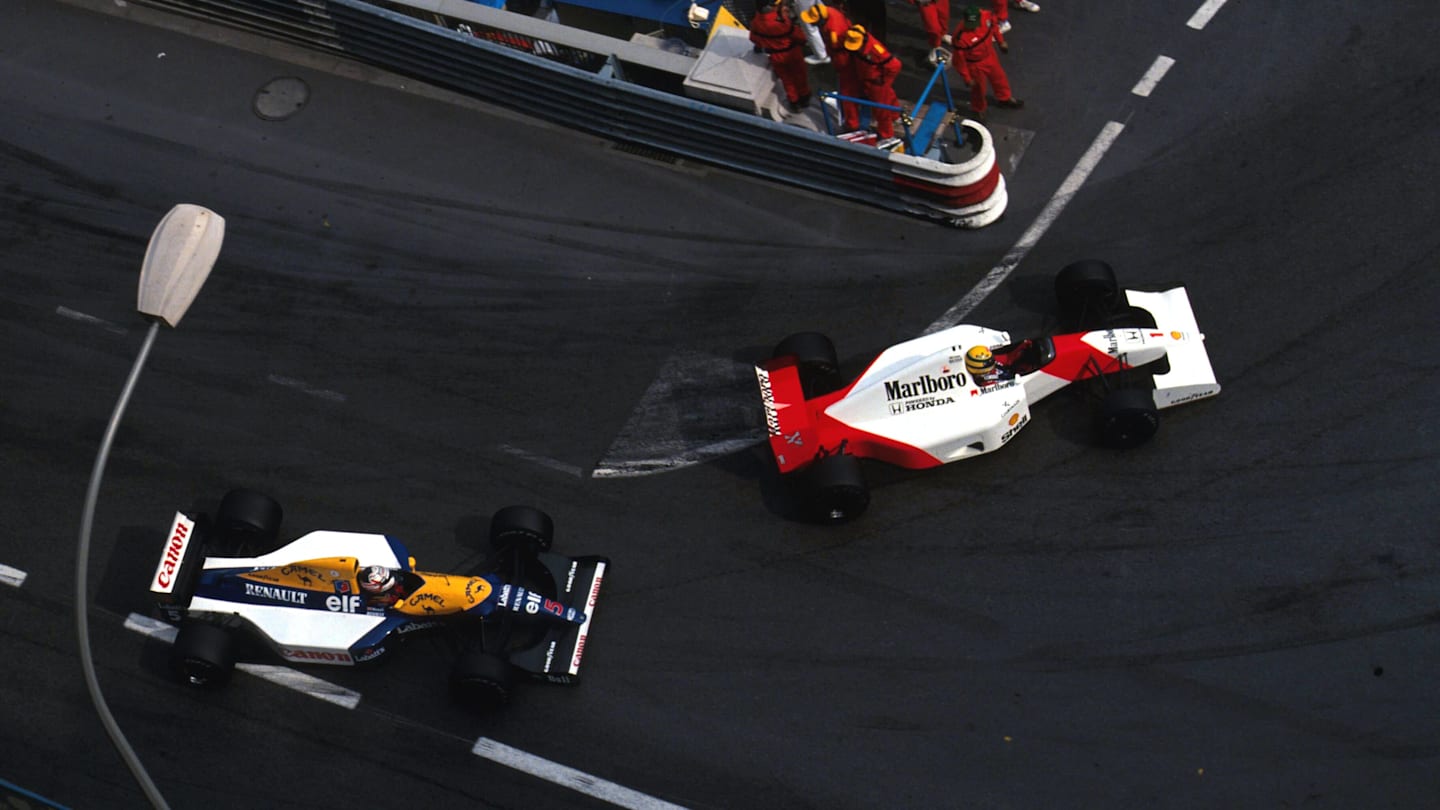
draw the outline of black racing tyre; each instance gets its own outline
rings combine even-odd
[[[274,499],[262,493],[246,489],[232,489],[222,498],[216,518],[216,526],[222,549],[226,553],[234,553],[244,550],[257,554],[272,550],[277,538],[283,518],[283,509]]]
[[[810,500],[816,519],[823,523],[836,524],[852,520],[863,514],[869,505],[870,495],[857,457],[842,453],[821,458],[813,463],[808,472]]]
[[[1156,326],[1153,314],[1143,308],[1131,306],[1127,304],[1118,304],[1092,327],[1094,328],[1114,329],[1125,328],[1152,328]]]
[[[553,520],[547,513],[528,506],[507,506],[497,511],[492,518],[490,534],[492,546],[500,551],[515,545],[536,553],[547,551],[551,548],[553,540]]]
[[[1055,277],[1055,291],[1061,319],[1067,326],[1078,329],[1100,328],[1106,325],[1104,321],[1115,308],[1119,300],[1119,285],[1114,271],[1107,263],[1097,260],[1082,260],[1066,265]]]
[[[170,666],[181,682],[193,687],[212,689],[220,687],[227,683],[233,673],[235,640],[230,630],[202,621],[187,619],[181,624],[170,654]]]
[[[832,341],[824,334],[813,332],[801,332],[785,337],[775,348],[771,357],[795,356],[803,387],[808,397],[818,396],[837,389],[839,365],[836,351]]]
[[[472,650],[461,654],[452,672],[450,683],[452,695],[456,701],[472,709],[485,710],[499,708],[507,703],[517,680],[515,668],[504,657],[479,650]]]
[[[1151,390],[1138,388],[1114,389],[1105,396],[1100,415],[1100,431],[1102,442],[1107,446],[1119,449],[1126,449],[1138,446],[1150,440],[1158,430],[1159,416]]]

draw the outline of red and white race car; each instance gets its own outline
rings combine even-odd
[[[1124,448],[1147,442],[1158,429],[1158,410],[1216,395],[1220,390],[1184,287],[1154,293],[1119,289],[1112,268],[1093,259],[1068,265],[1055,280],[1063,333],[1014,342],[1007,332],[964,323],[892,346],[880,354],[850,384],[840,384],[835,350],[828,338],[814,332],[791,335],[777,346],[771,359],[756,368],[771,450],[781,473],[800,480],[802,496],[820,521],[839,522],[859,516],[869,504],[869,496],[857,458],[869,458],[912,469],[928,468],[988,453],[1007,445],[1030,421],[1030,405],[1078,381],[1095,380],[1103,386],[1098,430],[1105,445]],[[966,371],[966,352],[981,345],[991,352],[999,367],[998,379],[983,380]]]

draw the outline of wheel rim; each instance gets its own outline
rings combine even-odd
[[[186,659],[182,664],[182,673],[187,683],[194,686],[208,686],[215,681],[217,668],[208,662],[197,659]]]
[[[830,522],[841,522],[852,518],[861,513],[868,504],[868,500],[865,490],[855,487],[830,487],[822,493],[821,502],[821,515]]]

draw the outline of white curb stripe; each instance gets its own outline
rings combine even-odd
[[[330,703],[354,710],[361,698],[360,693],[335,685],[316,677],[281,666],[244,663],[238,663],[235,668],[261,678]],[[174,643],[178,629],[168,623],[131,612],[124,623],[125,628],[167,643]]]
[[[482,736],[473,744],[472,753],[497,763],[615,805],[633,810],[683,810],[682,806],[670,803],[511,747]]]
[[[1196,30],[1201,30],[1220,9],[1225,4],[1226,0],[1207,0],[1194,14],[1187,23],[1187,26]]]
[[[0,563],[0,581],[7,585],[18,588],[22,586],[27,576],[26,572]]]
[[[1160,54],[1155,61],[1136,85],[1132,89],[1132,94],[1143,97],[1148,97],[1153,90],[1163,78],[1171,67],[1175,64],[1175,59]]]
[[[931,334],[958,323],[1008,277],[1059,216],[1124,129],[1124,124],[1112,121],[1107,123],[1036,219],[1001,261],[966,295],[926,329],[923,334]]]

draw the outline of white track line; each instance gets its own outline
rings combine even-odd
[[[1137,84],[1132,89],[1132,94],[1147,98],[1169,70],[1175,63],[1174,59],[1160,54]]]
[[[482,736],[473,744],[472,753],[497,763],[615,805],[633,810],[684,810],[681,806],[670,803],[511,747]]]
[[[577,478],[582,478],[584,474],[580,467],[571,465],[506,444],[500,444],[497,448],[510,455],[565,474]]]
[[[1059,216],[1124,129],[1124,124],[1112,121],[1107,123],[1039,215],[1000,262],[965,296],[925,330],[923,334],[930,334],[957,324],[1008,277]]]
[[[0,581],[7,585],[18,588],[22,586],[27,576],[26,572],[0,563]]]
[[[113,333],[122,335],[126,334],[128,330],[115,324],[96,317],[61,306],[57,306],[56,314],[69,319],[100,326]]]
[[[324,701],[353,710],[361,700],[360,693],[341,687],[305,673],[281,666],[245,663],[238,663],[236,668],[261,678]],[[166,643],[174,643],[177,632],[176,626],[140,614],[130,613],[123,625],[128,629]]]
[[[311,675],[282,666],[247,663],[238,663],[236,668],[271,682],[348,709],[354,709],[360,701],[361,697],[360,693],[333,684]]]
[[[340,403],[345,402],[347,398],[344,394],[323,389],[313,388],[303,381],[271,374],[267,377],[268,381],[283,386],[293,388],[306,394],[330,401]]]
[[[1201,30],[1220,9],[1225,4],[1226,0],[1207,0],[1202,5],[1192,16],[1187,23],[1187,26],[1196,30]]]

